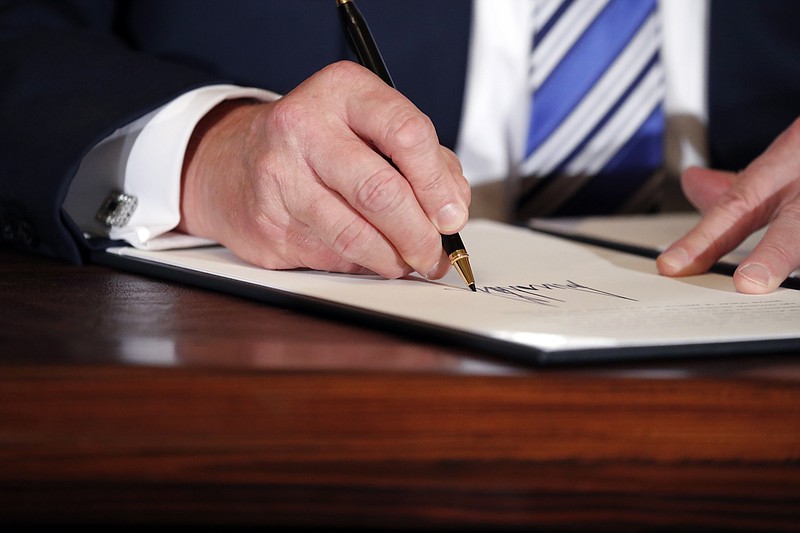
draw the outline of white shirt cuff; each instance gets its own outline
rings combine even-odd
[[[200,88],[184,94],[162,108],[142,130],[132,147],[125,169],[124,192],[138,198],[138,206],[125,227],[112,227],[108,235],[113,239],[123,239],[138,248],[150,249],[163,247],[153,240],[175,228],[180,220],[181,175],[185,152],[192,132],[202,117],[218,104],[226,99],[243,98],[253,98],[269,101],[279,98],[277,94],[264,90],[226,85],[219,85]],[[176,245],[178,241],[186,243],[185,239],[175,240],[174,235],[169,237]],[[196,239],[197,244],[209,243],[204,239]]]

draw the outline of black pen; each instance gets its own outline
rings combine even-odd
[[[339,13],[344,31],[350,46],[357,57],[360,64],[373,72],[391,87],[395,88],[394,84],[365,20],[358,9],[353,0],[336,0]],[[458,233],[450,235],[441,235],[443,247],[447,254],[450,262],[470,289],[475,292],[476,288],[468,254]]]

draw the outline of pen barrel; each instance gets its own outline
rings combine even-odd
[[[391,87],[396,87],[383,60],[366,22],[353,1],[339,3],[338,10],[343,29],[349,45],[356,55],[359,63],[377,75]]]
[[[450,235],[446,235],[442,234],[441,237],[443,247],[448,256],[459,250],[464,250],[465,248],[460,236],[458,233]]]
[[[381,54],[364,18],[353,0],[337,0],[337,6],[343,31],[350,47],[357,57],[360,64],[378,76],[390,87],[395,88],[394,83],[382,58]],[[442,244],[451,263],[471,290],[476,292],[476,287],[467,252],[458,233],[451,235],[441,235]],[[388,156],[383,156],[396,170],[397,168]]]

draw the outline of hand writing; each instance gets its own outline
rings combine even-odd
[[[450,265],[443,254],[440,233],[458,232],[466,222],[471,193],[456,156],[439,144],[432,122],[405,98],[367,70],[351,62],[340,62],[322,69],[279,100],[270,103],[228,102],[214,109],[197,128],[184,165],[181,231],[217,240],[246,261],[271,269],[304,268],[343,272],[373,272],[390,279],[415,271],[432,279],[445,275]],[[392,159],[396,170],[381,154]]]
[[[681,179],[686,196],[703,214],[702,220],[688,233],[669,247],[657,260],[658,269],[663,274],[672,276],[689,275],[704,272],[718,259],[735,248],[750,234],[768,224],[769,228],[760,242],[736,270],[733,279],[736,288],[739,292],[758,294],[774,291],[800,263],[800,120],[796,120],[765,152],[738,174],[699,168],[688,168]]]

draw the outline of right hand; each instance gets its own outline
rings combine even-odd
[[[458,232],[466,222],[471,192],[455,154],[440,145],[432,122],[403,96],[365,68],[345,61],[325,67],[276,102],[256,104],[234,100],[217,106],[197,127],[184,162],[180,231],[218,241],[246,261],[270,269],[308,268],[318,270],[355,273],[371,272],[394,279],[415,271],[433,280],[445,275],[450,265],[443,253],[440,234]],[[397,170],[383,156],[390,158]]]

